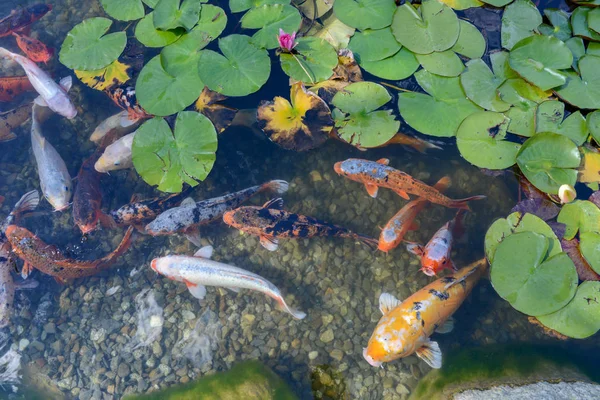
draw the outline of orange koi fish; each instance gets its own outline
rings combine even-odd
[[[389,167],[389,159],[381,159],[375,162],[359,159],[349,159],[345,161],[336,163],[334,168],[337,173],[347,178],[364,184],[370,196],[374,198],[378,195],[378,187],[390,188],[403,198],[409,200],[408,193],[413,194],[423,198],[431,202],[452,208],[457,208],[469,210],[468,201],[484,199],[486,196],[473,196],[468,198],[455,200],[447,197],[434,188],[417,179],[403,172]]]
[[[47,244],[34,234],[25,228],[20,227],[16,225],[9,225],[5,232],[15,254],[25,262],[22,273],[25,278],[31,272],[31,268],[35,268],[46,274],[53,276],[58,281],[62,281],[90,276],[94,275],[107,268],[115,262],[117,258],[126,252],[131,243],[131,238],[133,231],[132,227],[128,228],[119,245],[114,251],[102,258],[94,260],[78,260],[67,258],[57,247]]]
[[[265,203],[262,207],[250,206],[240,207],[225,213],[223,219],[226,224],[232,227],[259,237],[261,245],[271,252],[277,250],[279,238],[288,238],[293,239],[320,236],[329,236],[351,238],[360,241],[374,250],[377,246],[377,241],[372,238],[355,233],[345,228],[324,222],[311,217],[292,213],[283,210],[283,200],[279,198]]]
[[[1,19],[0,20],[0,37],[8,36],[14,32],[20,31],[41,18],[50,11],[52,10],[52,6],[49,4],[35,4],[30,6],[11,11],[9,15]]]
[[[488,265],[486,259],[481,259],[453,274],[437,280],[418,291],[402,302],[389,293],[381,293],[379,300],[379,308],[383,315],[379,321],[368,343],[367,347],[363,349],[363,356],[368,363],[375,367],[380,367],[384,362],[388,362],[411,355],[415,353],[433,368],[441,368],[442,362],[442,354],[437,342],[433,341],[429,338],[434,332],[446,333],[451,331],[454,324],[450,317],[460,306],[483,275],[487,271]]]
[[[466,210],[459,210],[455,217],[449,221],[436,232],[424,248],[417,243],[411,242],[407,244],[407,249],[412,253],[418,256],[420,259],[422,267],[421,269],[427,276],[436,276],[442,269],[449,269],[456,271],[456,267],[450,258],[450,255],[454,240],[454,236],[459,234],[463,230],[462,223]]]
[[[25,92],[34,91],[34,89],[27,76],[13,76],[9,77],[0,77],[0,102],[8,102],[14,100],[16,97]]]
[[[395,248],[401,242],[408,231],[414,230],[418,229],[418,225],[414,221],[416,217],[428,204],[428,200],[423,198],[419,198],[408,203],[403,207],[398,212],[385,226],[382,230],[379,240],[378,249],[382,251],[387,252]],[[441,192],[445,191],[450,185],[450,178],[446,176],[440,179],[434,186],[435,189]]]
[[[54,52],[48,48],[44,43],[36,39],[32,38],[28,36],[18,34],[14,32],[12,33],[16,38],[17,44],[20,49],[24,52],[29,59],[35,62],[42,62],[47,63],[51,58]]]

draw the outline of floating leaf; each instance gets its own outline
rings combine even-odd
[[[557,221],[566,225],[565,239],[570,240],[574,238],[578,231],[580,234],[591,232],[600,233],[600,209],[592,202],[585,200],[577,200],[563,206],[557,218]]]
[[[194,70],[197,68],[201,50],[210,43],[212,38],[206,32],[195,29],[185,34],[176,42],[164,48],[161,52],[161,61],[165,71],[172,75],[180,75],[187,74],[190,70]]]
[[[158,189],[165,192],[181,192],[183,183],[195,186],[206,178],[213,167],[217,145],[217,134],[214,127],[208,118],[197,112],[184,111],[177,115],[174,132],[172,132],[167,122],[161,118],[154,118],[144,123],[137,131],[133,141],[132,152],[134,166],[142,178],[150,185],[157,185]]]
[[[306,90],[300,82],[291,86],[290,95],[291,103],[286,99],[278,96],[271,102],[262,102],[257,111],[258,125],[265,133],[269,139],[285,149],[299,151],[309,150],[323,144],[328,138],[333,126],[333,121],[329,107],[322,99],[313,93]]]
[[[577,72],[579,72],[578,66],[578,62],[580,58],[584,56],[586,52],[585,46],[583,40],[579,37],[572,37],[564,42],[571,51],[573,55],[573,59],[572,68]]]
[[[451,50],[447,50],[442,52],[435,52],[428,54],[416,54],[415,56],[424,69],[431,73],[448,77],[454,77],[459,76],[464,69],[464,65],[456,53]]]
[[[91,71],[100,69],[106,67],[118,58],[123,51],[126,45],[127,39],[125,32],[118,32],[105,35],[112,24],[112,21],[106,18],[97,17],[87,19],[74,27],[67,35],[63,43],[59,54],[61,63],[71,69]]]
[[[252,44],[250,37],[243,35],[230,35],[217,41],[222,54],[209,50],[202,50],[198,66],[198,74],[206,86],[213,90],[228,96],[245,96],[259,90],[267,81],[270,74],[271,64],[267,51]]]
[[[527,198],[529,199],[522,200],[513,207],[511,211],[514,212],[518,211],[523,214],[529,213],[534,215],[540,218],[545,221],[548,221],[555,218],[558,214],[560,210],[559,206],[546,198]]]
[[[600,33],[600,9],[595,8],[595,9],[590,10],[587,16],[588,26],[591,29],[597,33]]]
[[[444,4],[436,0],[424,0],[420,8],[416,9],[408,2],[397,8],[392,24],[392,31],[397,40],[411,51],[418,54],[427,54],[437,51],[449,50],[458,40],[460,30],[460,26],[457,16],[451,8]]]
[[[502,112],[508,110],[511,105],[501,100],[497,90],[506,78],[496,76],[485,63],[482,59],[478,59],[467,61],[466,70],[460,75],[460,80],[465,93],[469,99],[479,106],[488,110]]]
[[[117,20],[126,21],[137,20],[145,16],[144,8],[142,0],[101,0],[102,7],[108,15]]]
[[[251,29],[261,29],[252,36],[253,43],[260,47],[270,49],[278,47],[278,37],[279,29],[289,32],[294,32],[299,29],[301,22],[301,18],[300,14],[296,8],[290,5],[276,4],[272,5],[270,4],[251,9],[242,17],[241,22],[242,28]]]
[[[334,13],[340,21],[347,25],[360,30],[371,29],[378,29],[386,27],[392,23],[392,19],[396,6],[394,0],[335,0],[333,7]]]
[[[201,2],[197,0],[183,0],[180,5],[180,0],[159,0],[154,9],[153,18],[154,25],[157,29],[164,30],[168,30],[183,27],[189,31],[194,27],[199,20],[200,11],[202,6]]]
[[[225,12],[222,8],[209,4],[204,4],[201,9],[200,16],[198,23],[193,30],[204,32],[211,36],[212,41],[221,35],[227,24],[227,16]]]
[[[135,29],[135,36],[138,41],[147,47],[163,47],[176,41],[186,30],[180,29],[166,31],[155,29],[153,21],[153,12],[151,12],[138,22]]]
[[[218,103],[226,99],[226,97],[205,87],[195,104],[195,109],[199,112],[208,117],[215,127],[218,133],[221,133],[230,126],[237,113],[237,110]]]
[[[593,232],[587,232],[585,233],[580,233],[580,250],[583,256],[590,266],[596,273],[600,273],[600,234]]]
[[[596,110],[588,114],[586,118],[588,128],[592,136],[596,143],[600,144],[600,110]]]
[[[466,117],[459,127],[456,134],[457,138],[457,146],[462,156],[471,163],[481,168],[494,169],[505,169],[515,164],[516,160],[515,158],[521,146],[520,144],[503,140],[506,134],[506,130],[510,120],[501,113],[482,111],[476,112]]]
[[[385,59],[376,61],[362,62],[361,66],[363,69],[371,74],[384,79],[393,80],[402,80],[411,76],[419,67],[419,63],[412,52],[405,48],[402,48],[394,55]]]
[[[512,2],[514,0],[484,0],[483,2],[485,3],[499,8],[504,6]]]
[[[588,16],[591,9],[587,7],[578,7],[571,13],[571,20],[572,32],[574,36],[578,36],[588,40],[600,41],[600,34],[594,31],[589,29],[588,22]]]
[[[534,32],[542,22],[542,18],[536,6],[529,0],[516,0],[506,7],[502,18],[501,37],[502,47],[511,50],[515,44],[521,40],[534,34]]]
[[[539,31],[543,34],[549,36],[554,36],[560,40],[565,41],[572,37],[572,32],[568,14],[564,11],[559,9],[553,8],[547,8],[543,11],[545,15],[552,25],[543,24],[539,26]]]
[[[457,41],[451,49],[453,51],[464,56],[472,59],[481,58],[485,52],[486,48],[486,42],[480,31],[472,24],[464,20],[459,20],[460,30]]]
[[[83,71],[75,70],[74,72],[79,79],[88,86],[94,89],[102,91],[114,86],[117,86],[126,82],[130,79],[128,71],[131,66],[118,62],[120,61],[116,60],[105,68],[93,71]]]
[[[508,129],[508,132],[528,137],[535,135],[535,116],[537,109],[537,104],[550,97],[551,93],[543,91],[520,78],[512,78],[505,81],[498,90],[501,99],[513,106],[504,114],[511,119]]]
[[[348,47],[350,39],[355,34],[355,28],[349,26],[340,21],[335,15],[335,14],[331,12],[326,17],[322,18],[321,23],[315,22],[307,36],[311,36],[326,40],[330,44],[337,50]],[[312,0],[307,0],[307,2],[312,4]]]
[[[353,53],[359,63],[370,61],[378,61],[396,54],[402,46],[398,43],[392,33],[390,27],[376,30],[367,30],[355,33],[349,43],[348,47]]]
[[[581,113],[577,111],[571,114],[563,121],[565,104],[557,100],[548,100],[538,105],[536,117],[536,132],[554,132],[565,136],[572,139],[579,147],[585,142],[588,136],[588,130],[586,120]]]
[[[305,37],[297,39],[298,44],[295,48],[296,54],[282,53],[280,56],[281,67],[286,74],[295,80],[310,83],[315,83],[326,80],[332,75],[332,71],[337,64],[338,60],[337,55],[335,50],[327,41],[312,37]]]
[[[245,11],[249,9],[258,7],[269,4],[290,4],[290,0],[229,0],[229,7],[231,12],[235,13]]]
[[[595,109],[600,108],[600,57],[590,55],[586,55],[579,60],[579,68],[580,76],[573,72],[566,72],[566,84],[556,89],[556,94],[564,101],[579,108],[590,109]]]
[[[479,7],[483,4],[481,1],[477,0],[439,0],[443,3],[456,10],[464,10],[470,8]]]
[[[315,19],[323,17],[324,15],[328,13],[330,14],[329,18],[333,17],[336,21],[337,19],[331,11],[335,0],[295,0],[293,5],[297,6],[302,13],[309,18],[313,18]]]
[[[577,178],[577,168],[579,167],[581,160],[579,151],[576,145],[568,138],[562,135],[548,132],[536,134],[525,142],[517,155],[517,163],[525,176],[535,187],[547,193],[553,194],[557,194],[560,186],[564,184],[574,186]]]

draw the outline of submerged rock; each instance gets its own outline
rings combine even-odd
[[[328,365],[321,365],[314,367],[311,375],[313,395],[315,399],[320,399],[327,400],[332,399],[341,400],[350,399],[350,395],[347,391],[345,381],[340,372]]]

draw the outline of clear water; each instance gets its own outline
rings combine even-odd
[[[32,277],[41,283],[36,290],[17,292],[13,324],[0,335],[6,345],[3,352],[11,346],[21,355],[21,370],[26,383],[48,381],[68,398],[114,398],[173,385],[216,371],[227,370],[233,363],[246,359],[259,359],[288,381],[301,398],[311,398],[309,367],[328,363],[342,374],[352,399],[404,399],[429,368],[414,356],[386,365],[383,369],[372,368],[362,359],[362,352],[380,315],[376,301],[383,290],[403,299],[430,281],[418,268],[418,262],[401,247],[387,254],[370,252],[366,247],[348,240],[323,238],[281,242],[279,251],[271,253],[260,247],[257,238],[243,235],[219,222],[201,228],[203,241],[216,247],[215,259],[254,271],[276,284],[293,304],[309,314],[303,321],[293,321],[260,294],[247,292],[236,294],[211,288],[201,304],[184,287],[156,274],[148,267],[152,258],[170,253],[193,254],[194,246],[181,236],[162,238],[138,236],[130,250],[110,271],[63,286],[37,272]],[[382,190],[377,200],[369,197],[362,186],[334,174],[333,163],[351,157],[374,159],[389,158],[391,165],[429,183],[449,174],[453,183],[448,193],[455,198],[485,193],[487,200],[475,203],[467,221],[467,234],[455,245],[454,260],[460,267],[483,256],[483,236],[492,220],[507,215],[517,199],[517,186],[511,173],[498,177],[487,176],[461,159],[451,141],[442,150],[423,155],[398,145],[363,153],[333,140],[318,149],[303,154],[284,151],[249,129],[230,129],[220,136],[216,164],[208,179],[192,194],[196,200],[213,197],[273,179],[287,179],[292,185],[285,197],[286,209],[342,225],[360,233],[377,237],[380,228],[405,202],[391,191]],[[455,316],[458,324],[451,334],[436,337],[443,351],[465,346],[513,342],[549,343],[564,347],[567,351],[598,354],[599,337],[563,343],[546,336],[495,294],[488,281],[482,281]],[[107,117],[119,111],[107,97],[76,82],[71,96],[82,111],[74,121],[54,116],[43,125],[43,132],[64,158],[73,177],[95,147],[88,139],[95,126]],[[24,224],[46,241],[76,257],[94,259],[111,251],[122,237],[120,231],[98,231],[83,239],[73,223],[70,210],[56,214],[45,200],[40,207],[43,213],[27,220]],[[0,144],[0,193],[7,198],[0,211],[4,217],[22,194],[39,186],[26,123],[16,141]],[[56,0],[53,11],[33,26],[33,35],[58,48],[67,32],[82,19],[103,14],[98,1]],[[103,210],[112,210],[128,202],[132,194],[139,193],[145,198],[159,195],[132,171],[118,171],[103,178]],[[287,96],[287,80],[275,62],[269,86],[244,99],[231,99],[226,103],[239,108],[251,108],[275,95]],[[424,243],[454,212],[435,205],[418,216],[422,227],[408,238]],[[466,16],[486,27],[490,48],[498,44],[499,14],[493,11],[467,12]],[[0,1],[0,15],[36,1]],[[47,67],[57,78],[70,73],[54,59]],[[13,38],[0,38],[0,45],[17,51]],[[22,74],[21,70],[2,67],[2,75]],[[230,18],[228,32],[241,31],[234,18]],[[263,194],[251,202],[261,204],[270,198]],[[18,103],[0,104],[1,111],[13,108]],[[162,318],[162,327],[149,321]],[[4,385],[7,397],[12,385]],[[400,130],[413,133],[405,124]]]

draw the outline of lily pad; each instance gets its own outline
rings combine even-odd
[[[155,118],[146,122],[137,130],[133,141],[132,152],[133,163],[140,176],[150,185],[157,185],[158,189],[165,192],[181,192],[183,183],[195,186],[206,178],[212,169],[215,160],[217,147],[217,134],[214,127],[208,118],[201,114],[196,112],[185,111],[178,114],[176,119],[174,132],[172,132],[167,122],[161,118]]]
[[[588,128],[592,136],[596,143],[600,144],[600,110],[596,110],[588,114],[586,118]]]
[[[483,4],[481,1],[477,0],[439,0],[443,3],[455,10],[463,10],[482,6]]]
[[[587,17],[588,23],[588,27],[597,33],[600,33],[600,9],[596,8],[595,8],[591,10],[590,10]]]
[[[265,5],[251,9],[242,17],[241,22],[242,28],[249,29],[260,29],[252,37],[253,43],[260,47],[270,49],[278,47],[278,35],[279,29],[289,32],[294,32],[299,29],[301,22],[301,16],[298,10],[291,5],[275,4],[273,5]]]
[[[481,107],[491,111],[504,112],[512,106],[500,99],[498,89],[505,80],[505,78],[496,76],[493,73],[483,60],[478,59],[467,62],[465,71],[461,74],[460,79],[463,88],[468,98]]]
[[[466,117],[459,127],[456,134],[457,140],[457,146],[463,158],[480,168],[495,169],[505,169],[515,164],[516,160],[515,158],[521,146],[520,144],[503,140],[506,135],[506,131],[510,120],[501,113],[483,111],[476,112]]]
[[[317,147],[327,140],[334,125],[330,110],[326,103],[315,94],[306,90],[300,82],[292,85],[290,92],[291,104],[286,98],[276,97],[273,102],[262,102],[257,111],[257,119],[259,127],[263,130],[269,139],[281,147],[289,150],[302,151]]]
[[[554,312],[567,305],[574,295],[577,288],[578,278],[574,264],[565,252],[545,259],[548,251],[548,240],[545,236],[532,232],[521,232],[508,236],[498,245],[491,267],[490,275],[492,284],[497,293],[519,311],[531,316],[544,315]]]
[[[333,47],[337,50],[348,47],[351,38],[355,32],[355,28],[349,26],[340,21],[332,11],[321,19],[321,22],[315,22],[307,36],[311,36],[326,40]],[[308,4],[313,2],[311,0],[307,0]]]
[[[419,67],[419,63],[412,52],[405,48],[401,48],[397,53],[390,57],[376,61],[362,62],[361,67],[366,71],[375,76],[389,80],[402,80],[411,76]]]
[[[364,148],[377,147],[387,142],[397,133],[401,123],[395,119],[390,110],[376,110],[387,103],[392,98],[383,86],[370,82],[358,82],[346,86],[344,90],[337,93],[331,103],[338,108],[336,123],[338,134],[343,140],[355,146]]]
[[[474,59],[481,58],[485,52],[486,48],[486,42],[480,31],[472,24],[464,20],[459,20],[460,30],[457,42],[452,46],[451,50],[468,58]]]
[[[312,37],[304,37],[298,39],[298,44],[295,48],[296,54],[282,53],[280,56],[281,67],[286,74],[295,80],[310,83],[316,83],[328,79],[332,74],[333,69],[338,64],[338,58],[335,50],[327,41]]]
[[[546,8],[543,13],[552,25],[543,24],[539,26],[540,33],[549,36],[553,36],[562,41],[565,41],[572,37],[572,32],[568,14],[562,10],[554,8]]]
[[[185,31],[184,29],[178,29],[165,31],[156,29],[153,22],[153,11],[139,21],[136,26],[135,31],[136,39],[146,47],[163,47],[176,41]]]
[[[553,313],[537,317],[540,322],[547,327],[571,338],[582,339],[592,336],[600,329],[600,296],[597,295],[600,291],[600,282],[585,281],[579,286],[575,295],[571,302],[561,309]]]
[[[509,78],[498,88],[498,92],[502,101],[509,103],[513,106],[504,114],[511,119],[508,129],[508,132],[523,136],[529,137],[535,135],[535,116],[537,109],[537,105],[551,96],[551,92],[541,90],[537,87],[532,85],[521,78]]]
[[[557,221],[566,225],[565,239],[570,240],[574,238],[578,231],[580,234],[591,232],[600,233],[600,209],[592,202],[585,200],[577,200],[563,206],[557,218]]]
[[[290,0],[229,0],[229,7],[232,13],[235,13],[245,11],[249,9],[258,7],[269,4],[290,4]]]
[[[180,0],[159,0],[154,9],[153,18],[154,25],[157,29],[164,30],[168,30],[183,27],[189,31],[194,27],[199,20],[200,11],[202,6],[201,2],[197,0],[183,0],[180,5]]]
[[[595,232],[580,233],[580,250],[583,256],[590,266],[596,273],[600,273],[600,234]]]
[[[487,4],[491,5],[498,8],[503,7],[508,4],[512,2],[514,0],[484,0],[483,2]]]
[[[565,136],[548,132],[536,134],[525,142],[517,155],[517,163],[525,176],[534,186],[544,192],[552,194],[557,194],[560,186],[564,184],[574,186],[577,179],[577,169],[581,163],[581,159],[579,151],[576,145],[570,139]]]
[[[573,61],[573,56],[569,48],[560,40],[551,36],[541,36],[537,35],[528,37],[515,44],[509,56],[509,62],[511,67],[524,78],[543,90],[548,90],[563,85],[566,81],[566,77],[561,70],[570,68]]]
[[[600,108],[600,57],[591,55],[586,55],[580,59],[578,64],[580,76],[573,72],[566,72],[566,84],[556,89],[556,94],[564,101],[576,107],[586,109],[595,109]]]
[[[511,50],[515,44],[523,39],[532,35],[542,22],[542,17],[537,8],[530,0],[516,0],[505,8],[502,19],[501,36],[502,47]]]
[[[191,70],[197,69],[198,63],[200,56],[200,51],[210,43],[212,37],[205,32],[194,29],[188,33],[184,34],[178,41],[165,47],[161,52],[161,61],[165,71],[174,76],[186,74]]]
[[[423,67],[428,72],[442,76],[451,77],[459,76],[464,69],[464,66],[461,60],[453,50],[447,50],[442,52],[435,52],[428,54],[415,54],[416,58]]]
[[[198,73],[200,78],[208,88],[228,96],[245,96],[259,90],[267,81],[270,74],[271,64],[267,51],[258,47],[251,42],[251,37],[235,34],[219,39],[218,43],[222,54],[209,50],[202,51],[198,65]]]
[[[389,57],[397,53],[402,46],[398,43],[392,33],[390,27],[376,30],[367,30],[355,33],[349,43],[348,47],[353,53],[356,59],[360,63],[371,61],[378,61]]]
[[[394,0],[338,0],[334,2],[333,10],[338,19],[347,25],[360,30],[373,29],[380,29],[388,26],[392,23],[392,19],[396,6]]]
[[[579,146],[585,142],[588,136],[588,130],[586,120],[581,113],[577,111],[571,114],[563,121],[565,104],[557,100],[547,100],[538,105],[536,117],[536,132],[554,132],[565,136],[569,138]]]
[[[210,35],[213,40],[220,36],[227,24],[227,15],[222,8],[209,4],[203,4],[200,13],[200,17],[197,25],[192,29],[195,31],[201,31]]]
[[[293,3],[304,15],[315,19],[324,17],[328,13],[335,19],[337,19],[332,11],[334,0],[295,0]]]
[[[414,53],[419,54],[427,54],[437,51],[444,51],[449,49],[454,46],[458,39],[460,30],[460,25],[457,17],[454,11],[446,5],[436,0],[424,0],[420,8],[416,10],[414,6],[407,2],[398,8],[394,14],[392,25],[392,31],[397,40],[404,46]]]
[[[571,21],[572,31],[574,36],[578,36],[588,40],[600,41],[600,34],[590,29],[588,23],[588,15],[592,8],[584,7],[578,7],[571,13]]]
[[[105,18],[97,17],[87,19],[74,27],[67,35],[62,45],[59,56],[61,63],[71,69],[91,71],[105,68],[119,57],[123,51],[126,45],[127,39],[125,32],[118,32],[106,34],[112,24],[112,20]]]
[[[117,20],[126,21],[137,20],[145,16],[145,12],[142,0],[101,0],[102,7],[108,15]]]
[[[114,86],[118,86],[126,82],[130,79],[129,72],[130,66],[119,62],[120,61],[116,60],[105,68],[93,71],[80,71],[76,70],[74,71],[77,77],[86,85],[94,89],[102,91]]]
[[[585,46],[582,38],[578,37],[572,37],[564,42],[571,51],[573,55],[573,60],[572,67],[578,74],[579,72],[578,63],[580,58],[584,56],[586,52]]]

